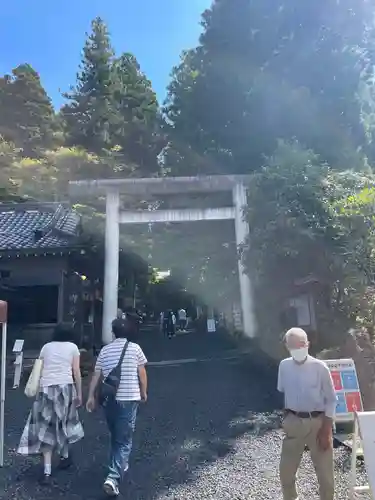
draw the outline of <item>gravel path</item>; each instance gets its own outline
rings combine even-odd
[[[279,481],[277,471],[282,435],[278,427],[279,419],[275,407],[274,381],[267,381],[260,371],[252,369],[249,361],[242,358],[237,361],[219,361],[163,367],[149,368],[150,388],[149,402],[141,408],[138,420],[130,473],[123,486],[123,499],[132,500],[204,500],[249,500],[281,500]],[[46,500],[61,498],[72,500],[97,500],[102,498],[101,489],[107,450],[107,439],[105,425],[100,412],[90,416],[82,412],[86,435],[84,440],[74,448],[77,470],[56,474],[52,488],[43,489],[35,484],[35,474],[40,470],[36,460],[16,456],[14,452],[27,414],[29,402],[20,392],[8,391],[6,436],[7,448],[7,465],[0,473],[0,500]],[[347,499],[349,455],[345,448],[335,450],[337,485],[336,500]],[[318,499],[316,481],[309,458],[305,455],[298,479],[302,500]]]

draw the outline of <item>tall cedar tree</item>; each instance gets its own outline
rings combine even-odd
[[[180,66],[175,68],[165,108],[171,142],[164,161],[178,174],[193,168],[200,173],[218,172],[246,173],[258,168],[275,148],[279,138],[290,139],[294,137],[320,155],[322,159],[339,168],[353,167],[358,158],[358,150],[366,145],[357,95],[366,56],[365,38],[367,22],[373,18],[367,10],[370,6],[366,0],[346,0],[342,2],[322,0],[307,3],[295,0],[266,0],[259,2],[249,0],[215,0],[211,8],[204,13],[202,23],[204,30],[197,48],[184,54]]]
[[[113,103],[113,94],[114,90],[111,67],[114,55],[107,28],[102,19],[98,17],[92,21],[92,32],[87,38],[83,51],[83,56],[80,71],[77,77],[77,83],[70,93],[63,95],[71,102],[63,107],[62,112],[66,124],[67,144],[81,146],[90,151],[97,152],[111,147],[111,127],[117,122],[115,109]]]
[[[113,140],[121,149],[121,153],[125,162],[135,166],[139,174],[152,174],[158,169],[157,157],[162,147],[161,140],[158,130],[158,104],[156,95],[152,88],[151,83],[141,71],[138,62],[132,54],[125,53],[115,61],[113,65],[114,101],[117,113],[117,122],[113,130]]]
[[[43,149],[51,148],[54,144],[54,135],[57,126],[51,101],[41,83],[38,73],[28,64],[21,64],[12,71],[12,75],[6,75],[0,79],[0,135],[6,140],[14,143],[18,148],[22,148],[22,153],[27,156],[35,156]]]

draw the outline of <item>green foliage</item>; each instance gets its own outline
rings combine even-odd
[[[298,280],[313,275],[312,280],[321,284],[318,301],[323,306],[325,318],[337,317],[339,322],[369,320],[368,286],[373,282],[372,249],[374,245],[372,230],[374,221],[370,220],[373,178],[366,157],[372,161],[374,120],[373,75],[374,34],[373,29],[374,7],[365,0],[354,0],[305,3],[296,0],[255,2],[250,0],[215,0],[202,17],[203,32],[198,47],[183,53],[180,64],[174,69],[165,106],[165,128],[170,140],[164,154],[163,168],[167,175],[184,175],[222,173],[251,173],[248,216],[251,236],[243,254],[255,286],[261,331],[280,331],[279,313],[285,308]],[[214,257],[208,266],[201,264],[200,269],[215,269]]]
[[[106,24],[98,17],[92,24],[92,32],[88,37],[84,48],[81,69],[77,77],[77,83],[72,92],[64,96],[71,102],[62,108],[61,116],[64,121],[68,144],[75,145],[108,157],[109,152],[124,164],[137,171],[138,175],[156,173],[158,169],[158,155],[163,146],[159,132],[158,103],[150,82],[142,72],[136,58],[127,52],[116,58],[110,43],[110,39]]]
[[[15,169],[20,158],[20,150],[14,147],[14,145],[5,141],[0,136],[0,202],[12,200],[17,198],[18,191],[17,186],[17,182],[14,177]]]
[[[358,91],[368,65],[369,43],[366,39],[367,25],[372,19],[372,8],[366,0],[349,0],[345,2],[319,1],[306,4],[297,0],[258,1],[244,0],[216,0],[210,9],[204,13],[202,23],[204,30],[197,48],[183,54],[181,64],[174,70],[165,109],[172,139],[167,157],[167,164],[172,166],[179,159],[173,172],[184,174],[190,163],[196,173],[247,173],[255,170],[263,164],[265,155],[271,155],[280,139],[290,140],[295,137],[306,147],[311,149],[332,166],[343,169],[354,167],[361,164],[361,150],[367,150]]]
[[[117,115],[117,122],[114,128],[112,142],[120,146],[119,152],[122,154],[124,163],[137,165],[141,174],[152,174],[157,172],[158,168],[157,157],[163,145],[158,130],[158,104],[156,95],[152,88],[151,83],[142,72],[136,58],[131,54],[124,54],[114,61],[112,68],[114,87],[113,99]]]
[[[321,301],[326,321],[339,321],[347,326],[357,322],[372,323],[374,295],[371,291],[375,277],[375,220],[373,208],[375,200],[375,175],[351,172],[336,172],[320,162],[316,154],[300,147],[297,143],[289,144],[280,142],[277,149],[264,168],[253,176],[249,189],[250,204],[247,215],[251,229],[251,236],[245,248],[245,259],[255,287],[260,306],[258,316],[262,324],[270,322],[269,308],[273,307],[276,318],[285,306],[289,297],[296,293],[296,284],[301,278],[312,277],[319,289],[324,291]]]
[[[1,186],[7,186],[6,190],[22,198],[27,198],[40,201],[65,201],[68,197],[68,184],[70,180],[79,180],[104,170],[103,166],[104,160],[81,149],[61,148],[41,153],[38,159],[22,156],[22,150],[16,148],[10,143],[0,140],[0,150]],[[109,166],[106,161],[105,166],[109,171]]]
[[[252,276],[262,331],[280,329],[277,319],[299,279],[311,275],[322,291],[318,299],[326,318],[335,317],[344,322],[372,323],[374,304],[374,177],[370,170],[374,155],[375,107],[373,89],[374,34],[371,24],[375,8],[364,0],[302,2],[298,0],[215,0],[202,17],[203,32],[197,47],[182,54],[180,65],[173,70],[164,110],[160,110],[152,86],[132,53],[116,57],[105,22],[95,18],[83,49],[82,61],[75,86],[65,96],[68,102],[56,115],[36,73],[27,63],[0,79],[0,201],[12,199],[67,200],[69,180],[115,178],[157,175],[251,174],[248,213],[251,235],[242,255]],[[207,304],[224,308],[238,298],[237,264],[233,223],[199,224],[153,226],[152,232],[131,227],[121,237],[121,247],[132,245],[136,253],[147,261],[151,251],[155,265],[173,270],[188,291],[202,297]],[[100,198],[91,201],[71,200],[82,215],[87,233],[102,236],[104,228],[104,200]],[[146,207],[150,201],[129,198],[123,199],[124,207]],[[219,194],[217,205],[228,205],[226,195]],[[196,206],[212,202],[211,194],[204,200],[195,200]],[[163,208],[168,208],[165,200],[155,201]],[[182,194],[173,203],[185,201]]]
[[[65,97],[71,102],[62,108],[62,114],[65,120],[68,139],[68,144],[81,146],[93,152],[98,152],[111,146],[110,137],[114,110],[112,100],[113,86],[111,66],[114,55],[107,28],[102,19],[98,17],[92,23],[92,32],[88,37],[85,43],[80,71],[77,77],[77,84]]]
[[[22,64],[13,70],[11,75],[6,75],[0,79],[0,135],[7,141],[14,143],[17,148],[22,148],[24,155],[35,156],[43,149],[52,147],[55,143],[54,136],[57,131],[57,125],[52,105],[50,100],[41,84],[39,76],[35,70],[28,64]]]

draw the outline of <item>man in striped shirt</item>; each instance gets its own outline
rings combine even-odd
[[[129,458],[132,446],[132,438],[134,430],[138,406],[140,401],[147,402],[147,375],[145,367],[147,360],[140,346],[131,341],[132,327],[127,319],[117,318],[112,323],[112,330],[116,340],[102,348],[97,359],[95,370],[90,385],[86,408],[90,412],[95,408],[95,392],[102,375],[104,380],[118,363],[126,342],[129,342],[125,354],[122,364],[120,381],[116,397],[113,401],[109,401],[104,408],[108,427],[111,437],[111,447],[109,467],[109,472],[104,484],[104,490],[110,496],[119,496],[119,485],[124,473],[128,470]]]

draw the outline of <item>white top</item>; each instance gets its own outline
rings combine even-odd
[[[333,418],[335,414],[336,404],[336,395],[331,375],[329,369],[324,362],[309,355],[303,364],[297,364],[291,357],[281,361],[279,368],[278,381],[278,391],[283,392],[285,397],[285,408],[299,412],[307,412],[320,411],[324,412],[327,417]]]
[[[54,385],[61,385],[72,384],[73,382],[72,368],[73,358],[80,355],[79,349],[74,343],[68,342],[57,342],[53,341],[44,345],[39,356],[43,359],[43,366],[40,384],[42,387]]]
[[[120,401],[138,401],[141,399],[138,375],[138,367],[147,363],[147,360],[140,346],[135,343],[129,342],[123,361],[122,366],[121,377],[116,399]],[[119,338],[102,348],[97,359],[95,370],[102,372],[104,378],[108,376],[111,371],[118,364],[126,339]]]
[[[186,309],[185,311],[182,307],[178,312],[179,321],[180,320],[186,320]]]

